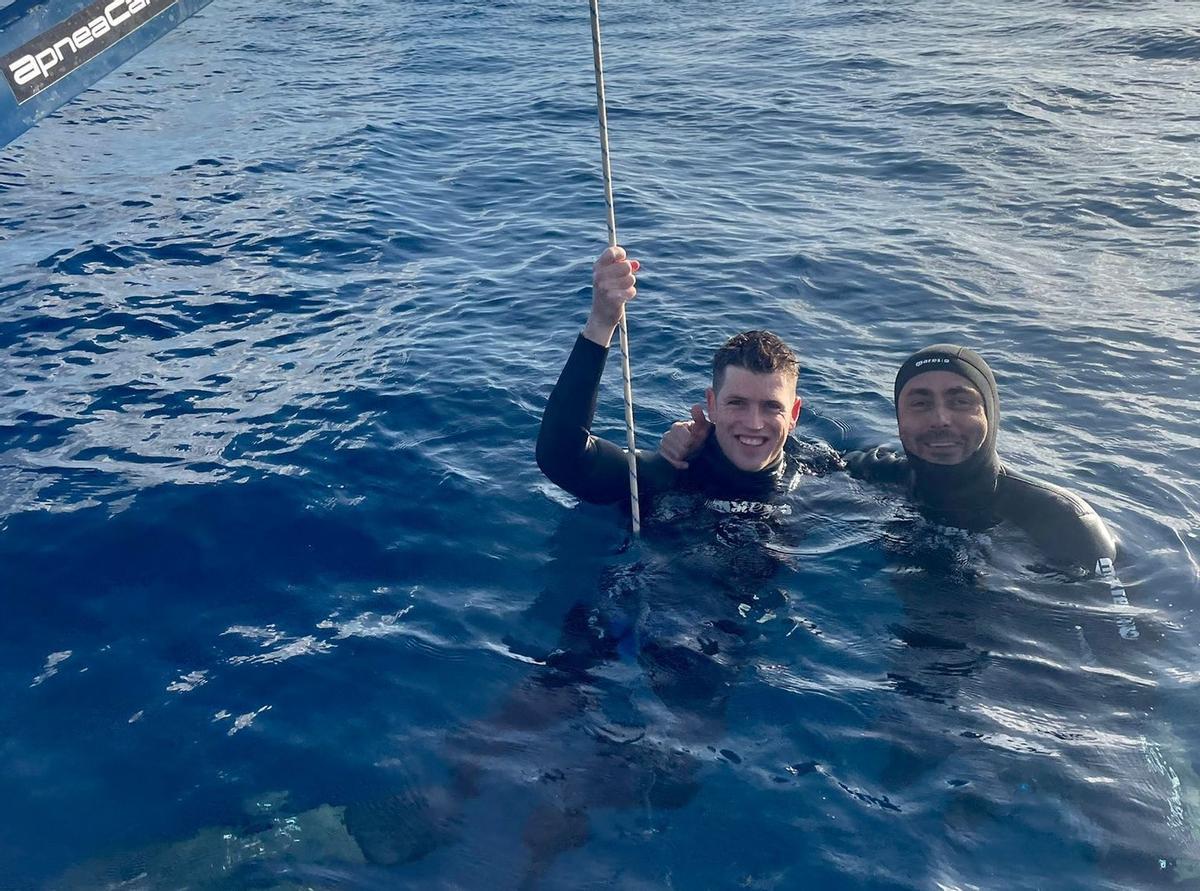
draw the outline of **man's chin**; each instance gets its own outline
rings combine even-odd
[[[762,471],[771,465],[778,457],[778,453],[764,457],[757,455],[736,454],[729,457],[732,464],[740,470],[751,473]]]
[[[744,472],[751,473],[759,472],[765,469],[771,462],[745,462],[733,461],[735,467]]]
[[[944,466],[952,466],[963,462],[966,458],[962,449],[959,447],[952,450],[922,449],[917,455],[928,463]]]

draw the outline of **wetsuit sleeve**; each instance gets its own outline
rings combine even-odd
[[[617,445],[592,435],[590,431],[597,405],[599,386],[608,350],[580,335],[550,396],[543,416],[536,447],[536,456],[539,467],[552,482],[578,498],[593,503],[629,503],[629,482],[626,452]],[[638,451],[639,500],[645,499],[672,486],[677,471],[659,455]]]
[[[904,456],[885,446],[878,446],[871,449],[848,452],[843,456],[847,470],[853,477],[871,482],[890,484],[905,484],[908,479],[908,463]]]

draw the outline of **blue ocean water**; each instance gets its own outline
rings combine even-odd
[[[889,382],[911,349],[944,339],[971,343],[990,359],[1002,386],[1001,452],[1012,465],[1081,491],[1117,533],[1138,641],[1121,640],[1107,592],[1041,569],[1016,536],[910,545],[923,534],[903,500],[836,475],[803,481],[791,525],[729,532],[662,521],[631,550],[617,513],[577,506],[541,477],[531,455],[542,406],[587,310],[591,264],[605,237],[586,4],[373,1],[312,7],[217,3],[0,153],[0,582],[5,610],[0,661],[0,888],[607,887],[1132,888],[1197,880],[1196,600],[1200,557],[1200,374],[1200,98],[1195,5],[1173,1],[976,2],[612,3],[602,9],[619,232],[644,266],[630,320],[639,437],[649,445],[700,396],[712,351],[731,331],[767,326],[802,355],[803,434],[842,447],[894,438]],[[650,658],[619,653],[571,684],[550,685],[540,662],[569,636],[576,602],[625,616]],[[723,635],[726,674],[706,679],[656,643],[713,626]],[[339,828],[348,822],[401,836],[422,858],[411,864],[364,863]],[[622,436],[616,362],[606,378],[597,432]],[[714,617],[731,603],[747,604],[736,633]]]

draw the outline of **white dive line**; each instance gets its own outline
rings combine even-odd
[[[604,186],[607,215],[608,243],[610,247],[617,245],[617,236],[613,198],[601,46],[598,4],[597,0],[590,0],[590,11]],[[630,487],[632,532],[634,536],[640,535],[640,512],[638,489],[629,344],[626,316],[623,308],[619,323],[619,341],[621,347],[627,441],[627,451]]]

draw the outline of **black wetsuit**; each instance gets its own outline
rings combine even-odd
[[[628,463],[625,450],[590,433],[608,349],[580,335],[548,400],[537,441],[537,463],[551,481],[582,500],[593,503],[629,503]],[[658,454],[639,450],[637,457],[639,496],[643,514],[650,514],[656,495],[675,490],[698,492],[713,499],[726,499],[738,503],[768,502],[787,488],[796,473],[814,473],[838,465],[836,454],[815,444],[793,442],[793,450],[807,445],[812,453],[802,460],[785,453],[762,471],[744,471],[733,465],[721,450],[714,436],[709,437],[700,453],[690,460],[687,470],[678,470]]]
[[[849,471],[855,477],[871,481],[905,485],[923,515],[937,524],[981,532],[1006,521],[1021,529],[1053,564],[1094,570],[1102,558],[1115,559],[1115,545],[1103,522],[1091,507],[1078,496],[1061,487],[1040,481],[998,465],[991,486],[981,488],[969,499],[961,499],[952,506],[927,502],[920,498],[916,476],[907,458],[884,447],[849,453],[846,458]]]
[[[631,565],[608,566],[595,593],[579,579],[578,554],[572,553],[566,562],[567,582],[548,601],[572,600],[553,651],[534,655],[543,666],[523,696],[534,704],[546,699],[545,689],[586,692],[598,740],[630,738],[621,744],[622,772],[645,782],[646,789],[621,800],[627,782],[600,770],[604,800],[616,793],[618,807],[650,801],[657,807],[679,807],[695,792],[700,761],[685,751],[660,751],[640,741],[645,720],[627,690],[606,683],[599,665],[618,660],[637,661],[648,686],[673,715],[700,738],[723,738],[725,705],[752,646],[777,614],[787,615],[787,595],[773,581],[785,558],[770,546],[793,531],[792,506],[784,499],[799,477],[842,466],[838,454],[826,445],[791,438],[782,456],[758,472],[738,470],[710,436],[703,449],[680,471],[655,452],[637,453],[639,494],[643,521],[658,513],[660,546]],[[619,446],[590,434],[608,349],[579,336],[545,407],[537,443],[537,464],[552,482],[583,501],[629,507],[628,454]]]
[[[1052,563],[1094,571],[1101,576],[1111,574],[1116,545],[1102,520],[1083,499],[1059,486],[1036,480],[1005,467],[996,452],[996,437],[999,425],[999,400],[994,376],[984,360],[970,349],[940,343],[917,352],[903,364],[896,378],[894,395],[899,412],[900,393],[906,381],[926,371],[948,371],[966,378],[981,394],[989,427],[984,441],[972,455],[957,465],[938,465],[880,447],[845,455],[850,474],[868,480],[903,484],[922,513],[933,522],[978,532],[1008,521],[1022,530]]]
[[[639,496],[643,521],[657,525],[664,542],[678,540],[663,553],[675,555],[652,561],[653,571],[664,571],[677,590],[688,590],[687,604],[651,610],[651,620],[641,621],[641,607],[623,592],[628,585],[615,585],[596,612],[594,604],[579,604],[573,609],[587,620],[565,629],[558,656],[544,659],[558,669],[570,658],[573,672],[612,657],[624,640],[639,639],[637,657],[646,669],[653,687],[670,707],[679,698],[662,679],[675,676],[722,679],[737,671],[745,644],[759,634],[771,618],[785,612],[786,595],[772,581],[785,561],[786,545],[805,534],[805,517],[794,517],[791,493],[801,478],[843,467],[839,454],[826,444],[792,437],[779,458],[760,471],[740,471],[724,454],[713,435],[684,471],[676,469],[659,454],[638,452]],[[622,448],[590,433],[608,350],[580,335],[547,402],[537,443],[537,463],[552,482],[584,501],[629,507],[628,456]],[[722,693],[712,695],[708,712],[719,715]],[[646,595],[644,583],[635,587],[635,601]],[[710,687],[727,689],[727,682],[713,680]]]

